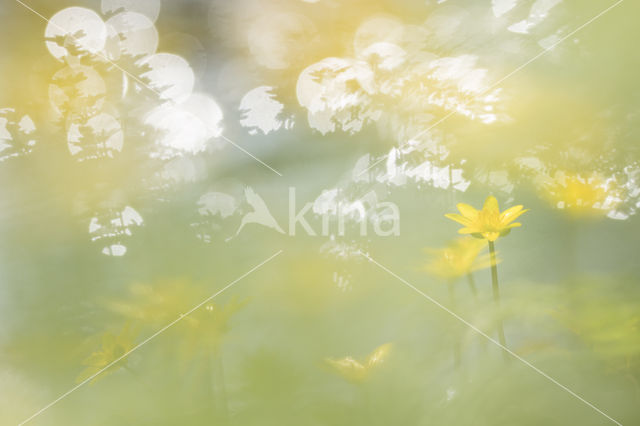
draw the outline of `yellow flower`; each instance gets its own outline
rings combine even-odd
[[[521,226],[521,224],[513,221],[529,209],[524,210],[522,205],[513,206],[501,213],[499,210],[499,206],[495,197],[489,196],[485,201],[482,210],[477,210],[473,207],[467,204],[459,203],[457,207],[461,214],[447,214],[444,216],[465,226],[459,230],[459,234],[470,234],[477,238],[484,238],[492,243],[500,237],[508,234],[512,228]]]
[[[350,382],[359,383],[363,382],[370,376],[371,372],[381,365],[387,358],[393,345],[390,342],[377,347],[364,361],[357,360],[349,356],[338,359],[327,358],[325,362],[332,367],[337,373]]]
[[[134,337],[127,323],[119,335],[115,335],[111,332],[107,332],[102,335],[102,344],[101,349],[93,353],[81,363],[87,367],[77,378],[75,382],[79,383],[89,378],[120,358],[134,348]],[[91,380],[92,383],[108,374],[127,364],[127,358],[126,357],[113,365],[102,374],[95,377]]]
[[[615,207],[620,199],[618,191],[611,187],[612,185],[606,182],[598,175],[592,175],[586,178],[576,174],[567,174],[563,172],[557,172],[553,178],[547,178],[543,183],[544,194],[555,207],[566,210],[571,214],[575,216],[595,216],[603,214]]]
[[[476,239],[469,237],[461,237],[450,242],[446,247],[437,249],[426,249],[431,256],[429,261],[425,267],[426,271],[440,278],[448,280],[458,278],[474,271],[487,268],[491,266],[490,256],[487,254],[480,256],[480,252],[486,247],[487,243],[485,239]]]

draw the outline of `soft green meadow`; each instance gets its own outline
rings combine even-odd
[[[188,0],[21,2],[6,0],[0,7],[0,220],[0,425],[345,425],[470,425],[479,426],[640,424],[640,219],[640,177],[637,28],[638,5],[634,2],[525,0],[503,1],[247,1]]]

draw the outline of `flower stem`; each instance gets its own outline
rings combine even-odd
[[[218,348],[217,348],[212,345],[209,350],[209,365],[211,389],[214,400],[214,404],[216,408],[216,417],[221,424],[227,424],[228,420],[228,406],[225,381],[224,376],[224,370],[222,356]]]
[[[208,382],[209,386],[208,392],[212,403],[206,405],[209,407],[212,419],[216,419],[218,412],[218,407],[217,409],[218,402],[216,396],[216,384],[217,380],[215,376],[215,372],[213,362],[213,353],[214,352],[210,351],[208,356],[205,361],[206,368],[209,378]]]
[[[221,352],[217,354],[218,367],[218,372],[220,387],[220,395],[222,411],[222,419],[224,425],[228,422],[228,404],[226,387],[223,361]]]
[[[455,330],[453,334],[454,338],[453,350],[454,352],[454,363],[455,369],[459,367],[461,363],[461,347],[459,337],[457,331],[457,323],[454,324]],[[448,283],[450,307],[454,312],[457,310],[454,285],[453,281]]]
[[[506,347],[506,339],[505,337],[503,323],[500,310],[500,293],[498,279],[497,262],[496,258],[494,242],[490,240],[488,243],[489,247],[491,263],[492,288],[494,301],[499,310],[498,325],[498,335],[499,341],[502,346]],[[503,351],[504,358],[508,360],[508,355],[506,351]]]
[[[474,297],[474,301],[476,302],[476,307],[477,309],[478,301],[478,294],[477,289],[473,275],[474,274],[470,271],[467,275],[467,281],[470,289]],[[481,346],[484,351],[486,348],[486,340],[482,339],[481,340]]]
[[[478,296],[477,289],[475,283],[475,281],[471,272],[470,271],[467,275],[467,279],[469,287],[473,295],[475,300],[477,301]]]

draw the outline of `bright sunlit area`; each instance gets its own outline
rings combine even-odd
[[[67,426],[443,426],[640,425],[640,55],[640,1],[629,0],[0,0],[0,425]]]

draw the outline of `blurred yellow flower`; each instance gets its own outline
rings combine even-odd
[[[87,367],[76,379],[77,383],[83,382],[120,358],[135,347],[134,336],[128,324],[125,325],[120,334],[116,335],[108,331],[102,335],[102,342],[101,349],[93,353],[81,363]],[[112,373],[119,368],[125,366],[127,362],[127,358],[123,358],[102,373],[91,380],[92,383],[108,374]]]
[[[157,328],[165,325],[181,317],[178,343],[174,346],[179,350],[182,357],[187,360],[192,360],[199,351],[204,349],[207,356],[213,351],[217,353],[223,337],[228,331],[230,318],[240,309],[248,303],[235,297],[222,306],[212,301],[186,316],[185,313],[191,311],[193,307],[208,297],[206,289],[201,285],[186,279],[171,279],[159,281],[153,284],[135,284],[130,287],[130,300],[111,302],[110,309],[144,327]]]
[[[597,175],[586,177],[577,174],[558,172],[551,178],[547,177],[543,184],[544,195],[556,208],[564,210],[575,216],[597,216],[606,213],[606,211],[613,208],[618,204],[619,200],[618,194],[614,191],[609,190],[608,186],[604,179]]]
[[[637,291],[633,291],[630,296],[627,282],[614,280],[610,281],[594,281],[584,278],[579,281],[580,287],[570,288],[570,301],[552,311],[552,316],[580,338],[587,344],[591,351],[614,368],[626,369],[640,376],[640,304]]]
[[[206,293],[202,287],[186,279],[170,279],[148,284],[135,283],[130,288],[131,295],[129,300],[111,302],[109,306],[112,311],[134,321],[139,321],[148,326],[161,326],[181,316],[199,302],[206,298]],[[191,315],[184,318],[183,323],[193,323],[195,319]]]
[[[518,227],[522,224],[513,221],[529,209],[524,210],[522,205],[514,206],[500,213],[498,202],[494,196],[488,196],[481,211],[467,204],[461,203],[456,205],[461,214],[446,214],[444,216],[465,226],[459,230],[459,234],[470,234],[477,238],[483,238],[492,243],[501,236],[507,235],[513,227]]]
[[[327,358],[325,362],[329,365],[340,375],[348,381],[356,383],[364,382],[377,367],[378,367],[387,359],[392,347],[392,343],[387,343],[378,347],[363,361],[357,360],[349,356],[338,359]]]
[[[192,320],[189,324],[191,325],[185,335],[184,350],[183,355],[188,359],[192,358],[200,347],[217,352],[222,342],[223,338],[229,330],[229,321],[233,315],[248,303],[246,300],[241,300],[234,296],[230,301],[223,305],[219,305],[212,302],[192,314]]]
[[[461,237],[450,242],[446,247],[437,249],[425,249],[431,255],[429,260],[424,269],[431,274],[443,279],[450,280],[464,276],[474,271],[490,267],[491,263],[489,254],[480,255],[481,251],[487,246],[487,241],[483,239],[477,239],[469,237]]]

